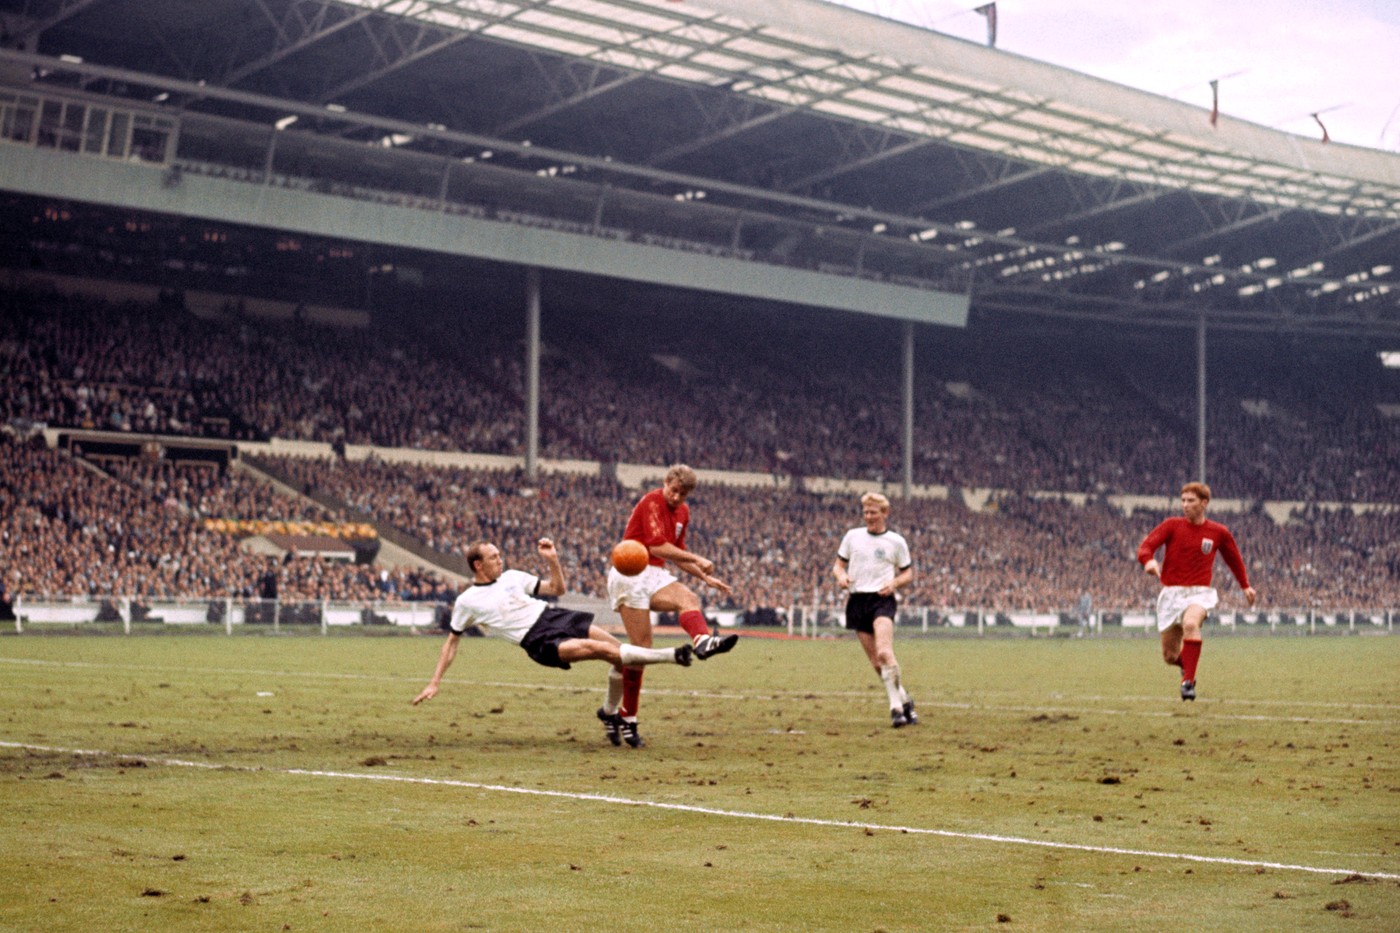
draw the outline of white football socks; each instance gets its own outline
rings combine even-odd
[[[622,644],[620,648],[622,664],[632,666],[659,663],[673,663],[675,659],[675,649],[645,648],[629,644]]]
[[[607,692],[603,708],[604,712],[609,715],[616,714],[621,704],[623,693],[623,675],[621,669],[613,667],[609,669]]]
[[[908,698],[902,687],[900,676],[900,668],[897,662],[880,668],[880,675],[888,694],[891,709],[902,709]]]

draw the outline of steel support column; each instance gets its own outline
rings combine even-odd
[[[1206,450],[1207,428],[1206,424],[1207,404],[1206,390],[1207,378],[1206,346],[1207,342],[1205,313],[1202,309],[1198,318],[1196,347],[1197,357],[1197,480],[1203,483],[1207,482],[1206,461]]]
[[[540,362],[541,327],[541,273],[538,267],[532,267],[527,270],[526,281],[526,303],[527,307],[525,372],[526,376],[526,410],[525,415],[526,445],[525,467],[527,476],[533,481],[537,477],[539,452]]]
[[[903,388],[902,409],[903,419],[902,434],[903,438],[902,495],[906,501],[912,497],[914,446],[914,322],[906,321],[903,327]]]

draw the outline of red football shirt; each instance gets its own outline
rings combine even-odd
[[[640,541],[649,547],[669,543],[684,549],[685,535],[689,520],[689,506],[684,501],[674,510],[667,503],[661,489],[655,489],[642,497],[634,508],[626,526],[624,537]],[[653,555],[648,563],[655,566],[662,566],[665,561]]]
[[[1209,520],[1194,526],[1186,517],[1178,516],[1166,520],[1156,527],[1143,541],[1138,550],[1138,563],[1145,565],[1164,544],[1166,549],[1161,565],[1160,578],[1164,586],[1211,586],[1214,559],[1219,553],[1243,590],[1249,587],[1246,568],[1233,536],[1225,526]]]

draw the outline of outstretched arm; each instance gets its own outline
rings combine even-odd
[[[679,569],[693,576],[710,586],[726,594],[732,594],[732,590],[726,582],[714,575],[714,562],[667,541],[647,547],[653,556],[672,562]]]
[[[560,596],[565,594],[567,583],[556,546],[550,538],[544,537],[539,539],[537,550],[546,560],[549,568],[549,579],[541,582],[538,588],[539,595],[554,596]]]
[[[648,550],[654,557],[670,561],[680,568],[691,574],[698,576],[712,572],[714,568],[713,562],[699,555],[689,551],[669,542],[664,542],[648,546]]]
[[[726,582],[714,575],[714,562],[671,542],[658,503],[644,498],[634,513],[634,519],[639,517],[643,533],[638,537],[648,549],[653,558],[672,562],[677,568],[725,594],[731,594],[732,590]]]
[[[426,700],[433,698],[438,692],[441,679],[454,660],[457,652],[460,636],[454,632],[449,634],[441,650],[439,659],[435,670],[428,684],[411,703],[414,707]]]
[[[706,584],[728,595],[732,595],[732,590],[728,583],[713,574],[714,563],[697,555],[689,555],[682,558],[671,558],[675,566]]]

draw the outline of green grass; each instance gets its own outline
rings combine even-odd
[[[1386,930],[1400,929],[1400,882],[1346,873],[1400,874],[1400,638],[1207,637],[1196,704],[1183,704],[1151,638],[1032,640],[902,639],[896,647],[924,723],[912,729],[889,729],[883,690],[854,642],[745,639],[734,653],[690,667],[649,669],[641,714],[647,749],[611,748],[594,719],[607,669],[584,663],[565,673],[534,666],[515,646],[482,638],[466,641],[439,697],[419,709],[408,705],[433,669],[438,637],[24,636],[0,637],[0,742],[0,884],[0,928],[19,930],[941,930],[945,929]],[[1049,849],[1026,839],[1086,847]],[[578,798],[599,795],[652,806]]]

